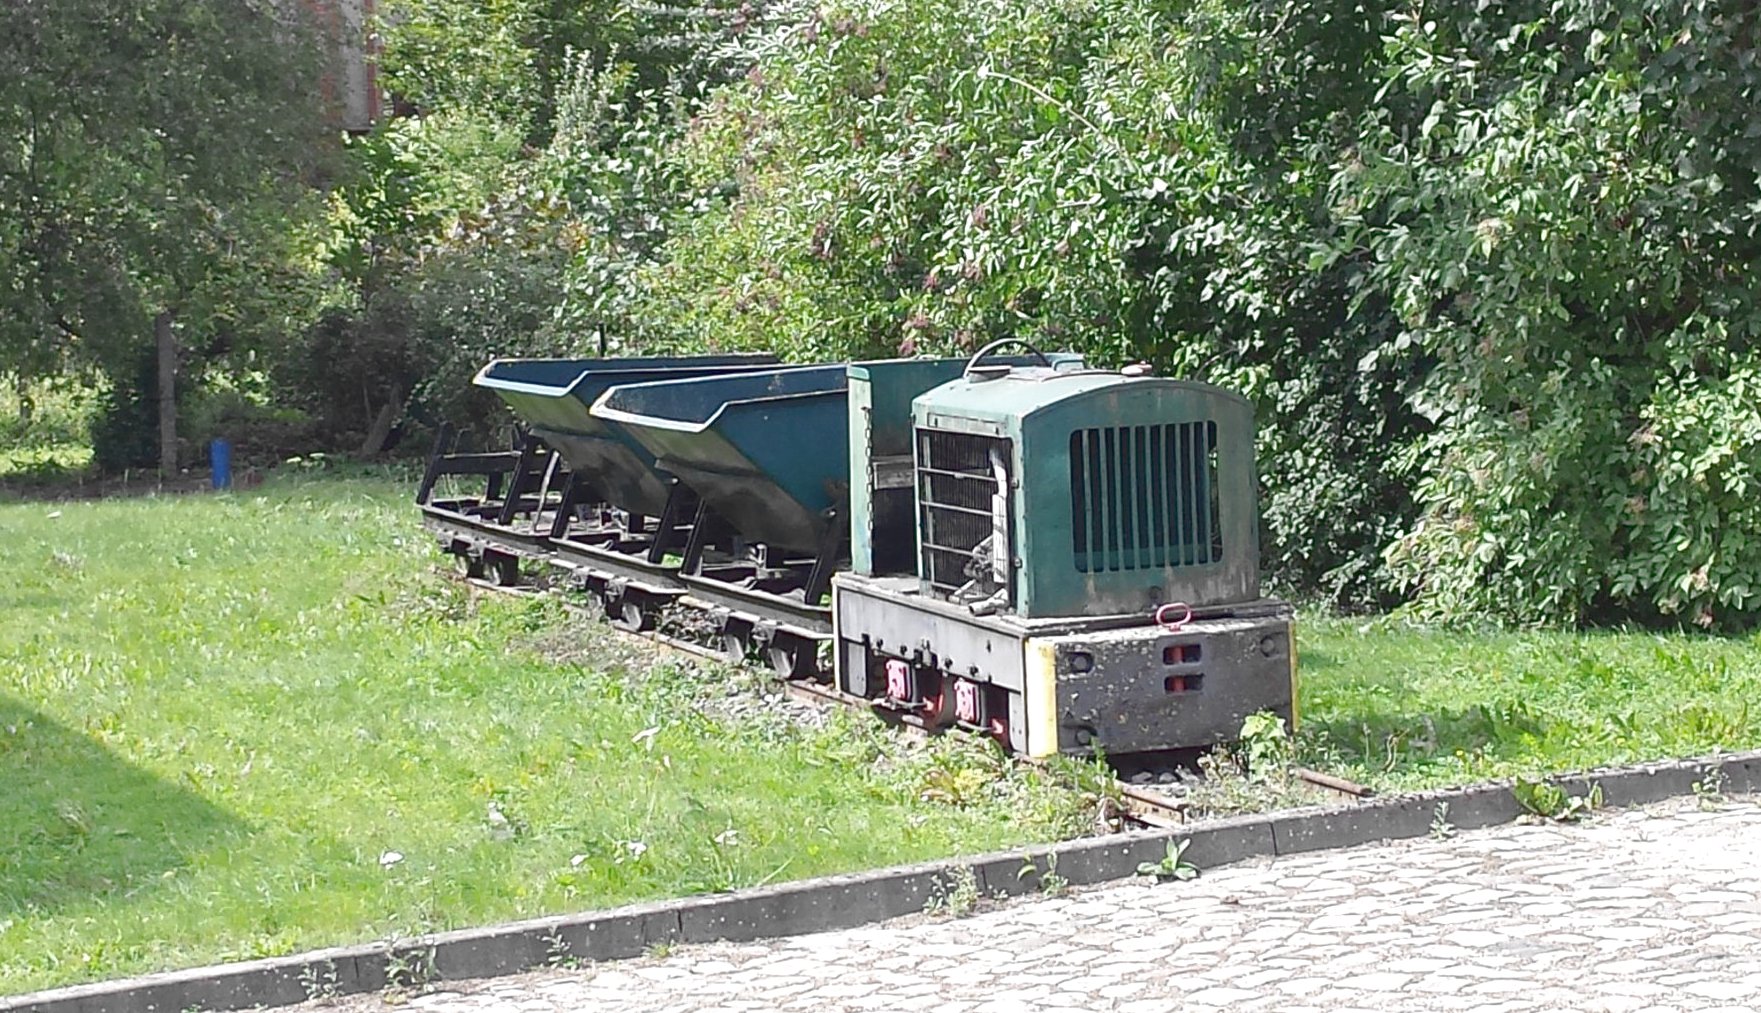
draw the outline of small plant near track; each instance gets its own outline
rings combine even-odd
[[[1723,770],[1719,768],[1712,768],[1691,786],[1697,807],[1702,811],[1715,811],[1722,807],[1727,800],[1724,792],[1726,780]]]
[[[428,947],[399,950],[395,942],[388,942],[386,960],[386,982],[385,993],[390,1000],[395,1001],[424,992],[436,978],[436,969],[434,963],[434,948]]]
[[[1300,744],[1290,736],[1282,718],[1264,711],[1247,716],[1235,745],[1220,744],[1197,759],[1198,776],[1184,775],[1180,790],[1189,818],[1260,812],[1338,801],[1336,797],[1296,777],[1294,768]]]
[[[1288,777],[1294,754],[1292,742],[1283,719],[1272,713],[1262,711],[1247,716],[1240,731],[1239,752],[1249,781],[1262,781],[1275,777]]]
[[[1154,877],[1158,882],[1187,881],[1198,877],[1200,871],[1196,866],[1185,860],[1184,855],[1191,845],[1190,838],[1177,841],[1171,840],[1167,843],[1165,855],[1159,861],[1140,863],[1137,870],[1138,875]]]
[[[573,954],[572,947],[558,930],[545,936],[546,951],[545,966],[556,969],[571,970],[578,969],[581,963],[578,957]]]
[[[950,870],[946,876],[937,880],[931,891],[931,895],[925,907],[925,914],[954,918],[962,918],[974,913],[982,896],[978,886],[976,872],[972,867],[963,865]]]
[[[1023,856],[1023,864],[1017,875],[1017,879],[1025,879],[1030,876],[1038,875],[1041,895],[1052,897],[1062,896],[1070,891],[1069,880],[1057,873],[1058,857],[1057,852],[1047,852],[1045,856],[1045,868],[1041,870],[1037,857],[1031,854]]]
[[[1454,837],[1458,832],[1458,828],[1448,820],[1449,808],[1449,803],[1445,801],[1437,804],[1434,810],[1429,833],[1432,838],[1438,840],[1446,840]]]
[[[1529,817],[1561,823],[1580,821],[1602,805],[1601,785],[1593,785],[1586,795],[1574,796],[1558,785],[1543,779],[1533,779],[1519,776],[1513,784],[1512,792]]]
[[[320,963],[309,964],[302,969],[299,976],[300,983],[308,1002],[328,1003],[339,995],[338,974],[334,962],[326,960]]]

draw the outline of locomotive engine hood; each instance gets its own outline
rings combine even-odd
[[[1204,607],[1259,599],[1257,503],[1252,407],[1243,397],[1206,383],[1085,369],[977,366],[960,378],[928,391],[913,401],[919,509],[919,573],[926,595],[970,603],[983,592],[978,608],[1009,612],[1024,618],[1143,614],[1173,602]],[[988,479],[984,503],[974,496]],[[995,514],[979,530],[984,509]]]

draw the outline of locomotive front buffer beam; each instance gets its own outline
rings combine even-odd
[[[1143,617],[1111,617],[1043,622],[971,614],[969,609],[921,595],[915,581],[841,574],[834,582],[837,686],[888,710],[915,714],[930,726],[962,727],[991,736],[1023,755],[1118,755],[1205,746],[1236,739],[1247,715],[1267,710],[1293,723],[1294,649],[1290,606],[1270,600],[1196,616],[1174,628]]]

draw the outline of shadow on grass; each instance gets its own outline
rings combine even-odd
[[[15,911],[46,912],[112,894],[131,894],[151,887],[217,839],[244,830],[244,824],[192,792],[121,759],[99,743],[0,692],[0,914],[0,918]]]

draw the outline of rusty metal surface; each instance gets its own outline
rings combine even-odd
[[[1375,789],[1343,778],[1306,768],[1296,768],[1292,773],[1299,779],[1316,786],[1332,790],[1348,796],[1359,798],[1370,798],[1376,794]]]

